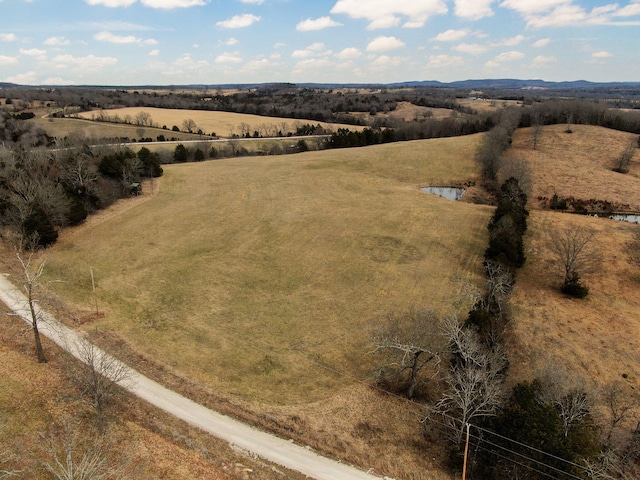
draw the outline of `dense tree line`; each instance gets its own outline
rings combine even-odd
[[[3,95],[13,99],[14,107],[19,108],[16,99],[20,99],[23,108],[38,102],[61,108],[73,106],[83,111],[121,107],[151,107],[222,111],[288,118],[310,119],[315,121],[362,124],[362,120],[350,113],[385,113],[395,110],[398,102],[406,101],[418,105],[436,108],[447,108],[466,114],[474,113],[472,109],[460,105],[450,91],[440,89],[388,90],[335,92],[331,90],[296,87],[295,85],[277,85],[243,90],[229,95],[216,91],[199,90],[163,93],[151,91],[133,92],[121,89],[64,87],[54,88],[23,88],[3,89]]]
[[[68,225],[76,225],[84,221],[88,215],[111,204],[117,199],[132,193],[131,185],[145,177],[157,177],[163,173],[156,155],[144,148],[136,154],[128,148],[92,147],[85,145],[68,146],[52,150],[39,147],[40,134],[27,124],[20,124],[18,129],[5,112],[0,112],[3,119],[3,145],[0,149],[0,227],[16,235],[23,246],[47,247],[56,241],[59,228]]]

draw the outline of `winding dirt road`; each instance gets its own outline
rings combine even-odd
[[[182,420],[261,458],[319,480],[371,480],[379,478],[334,460],[322,456],[308,448],[302,447],[291,442],[261,431],[202,406],[146,377],[131,368],[130,375],[122,386],[138,397],[169,413]],[[40,332],[77,358],[81,358],[79,346],[87,340],[77,332],[60,323],[40,308],[39,313],[39,328]],[[4,275],[0,273],[0,300],[29,324],[31,323],[27,299]],[[109,355],[98,350],[98,355]]]

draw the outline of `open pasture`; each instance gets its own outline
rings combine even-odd
[[[111,329],[144,354],[193,381],[250,400],[279,404],[304,403],[329,397],[341,387],[367,377],[374,365],[368,352],[368,331],[377,316],[419,304],[447,314],[454,308],[458,277],[481,281],[481,255],[485,245],[488,207],[452,202],[420,192],[418,187],[433,183],[466,181],[474,178],[473,154],[478,135],[353,149],[323,151],[283,157],[245,158],[167,166],[156,196],[105,221],[66,230],[49,253],[48,276],[66,280],[52,287],[75,303],[78,317],[89,312],[93,303],[88,275],[90,265],[96,274],[99,304],[107,317],[84,327]],[[335,370],[354,376],[339,376]]]
[[[550,197],[555,193],[562,197],[572,196],[586,200],[593,199],[628,205],[633,210],[640,210],[640,161],[637,150],[628,175],[611,171],[618,156],[637,135],[592,126],[572,125],[570,134],[565,132],[566,125],[545,126],[536,149],[532,147],[532,129],[516,130],[508,155],[527,161],[532,180],[531,211],[528,232],[525,237],[527,263],[519,273],[512,299],[514,321],[511,347],[515,379],[531,378],[546,365],[564,365],[576,374],[585,378],[593,388],[618,380],[623,381],[631,391],[640,389],[640,269],[629,262],[629,244],[639,226],[608,219],[559,212],[535,210],[538,196]],[[566,228],[583,228],[596,231],[592,255],[598,259],[596,269],[582,279],[591,288],[588,297],[582,300],[570,299],[561,294],[562,271],[551,255],[549,245],[551,234]]]
[[[79,113],[79,117],[92,120],[102,115],[111,118],[117,116],[122,120],[128,117],[132,123],[141,111],[151,116],[152,125],[165,126],[171,131],[174,125],[184,131],[183,124],[186,120],[193,120],[195,124],[194,132],[200,129],[207,135],[214,133],[221,137],[230,137],[234,135],[242,135],[247,132],[252,136],[256,130],[262,136],[275,136],[280,132],[284,135],[296,132],[297,127],[306,124],[319,125],[331,131],[335,131],[339,128],[348,128],[352,130],[360,130],[364,127],[340,124],[333,124],[311,120],[290,119],[219,111],[166,109],[150,107],[125,107],[127,108],[109,109]],[[247,131],[243,133],[243,125]]]
[[[155,139],[162,134],[166,139],[174,138],[184,141],[197,140],[202,136],[195,134],[166,130],[161,128],[145,127],[128,124],[119,124],[93,121],[79,118],[60,118],[38,117],[28,121],[46,132],[50,136],[61,139],[66,138],[99,143],[105,139],[120,138],[137,139],[141,137]]]
[[[628,174],[620,174],[612,170],[617,160],[631,142],[637,142],[638,135],[587,125],[571,125],[571,133],[566,133],[566,125],[546,126],[539,137],[537,148],[533,149],[533,128],[520,129],[515,132],[512,146],[507,153],[509,158],[521,158],[530,164],[532,187],[531,204],[539,197],[551,198],[555,194],[563,198],[572,197],[585,200],[602,200],[617,204],[628,204],[631,210],[640,211],[640,150],[636,149]]]

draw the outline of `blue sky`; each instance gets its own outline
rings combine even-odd
[[[28,85],[49,84],[128,85],[214,84],[268,82],[377,82],[384,83],[419,80],[447,81],[486,78],[508,78],[552,80],[640,81],[640,0],[622,0],[618,3],[596,0],[0,0],[0,80]]]

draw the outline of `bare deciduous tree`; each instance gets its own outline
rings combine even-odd
[[[45,453],[50,458],[43,462],[43,468],[57,480],[114,480],[126,478],[124,471],[126,467],[119,462],[113,460],[110,450],[104,439],[98,438],[82,439],[66,430],[60,438],[50,441]]]
[[[578,423],[588,415],[590,411],[590,400],[587,395],[587,390],[586,382],[574,372],[570,372],[561,365],[545,368],[542,373],[538,376],[540,381],[540,388],[538,392],[538,401],[551,405],[556,409],[563,423],[563,432],[566,439],[570,431],[571,427]]]
[[[563,288],[573,285],[579,284],[581,276],[585,273],[589,273],[597,263],[597,258],[592,248],[595,236],[595,232],[581,227],[571,227],[562,230],[550,232],[550,239],[548,245],[562,269],[564,277],[563,282]]]
[[[12,464],[15,459],[15,455],[5,451],[0,451],[0,480],[5,480],[9,479],[13,477],[17,477],[23,472],[16,469],[9,468],[8,464]]]
[[[453,357],[446,379],[448,390],[436,404],[433,412],[442,416],[444,421],[448,424],[457,432],[452,439],[456,442],[460,442],[464,434],[466,424],[477,418],[494,416],[505,398],[506,394],[504,386],[504,373],[507,363],[506,355],[498,345],[490,349],[485,346],[478,337],[477,333],[471,329],[463,327],[452,317],[445,322],[445,328]]]
[[[27,300],[30,313],[31,323],[31,329],[33,332],[37,357],[40,363],[46,363],[47,361],[42,344],[39,329],[40,316],[36,306],[37,301],[36,296],[36,291],[42,280],[46,259],[42,259],[38,264],[34,265],[35,260],[33,252],[27,255],[26,260],[20,250],[16,249],[16,256],[21,267],[24,276],[22,280],[22,285],[27,297]]]
[[[70,374],[72,380],[89,400],[96,413],[98,429],[102,435],[106,432],[106,411],[115,398],[119,396],[122,392],[119,384],[126,382],[130,374],[129,368],[114,357],[97,348],[89,340],[84,340],[74,346],[82,363],[74,364]]]
[[[620,173],[628,173],[630,164],[633,158],[638,144],[634,138],[618,157],[616,161],[616,164],[613,170]]]
[[[436,369],[439,364],[441,356],[446,349],[446,341],[440,330],[441,322],[438,316],[432,311],[420,307],[416,307],[406,312],[389,314],[380,320],[380,325],[371,333],[371,338],[374,348],[370,353],[384,355],[387,363],[378,375],[392,374],[396,382],[401,382],[404,375],[407,374],[405,391],[408,398],[414,398],[419,381],[419,374],[428,364],[432,363]]]
[[[601,394],[601,398],[606,408],[607,414],[607,433],[606,440],[610,441],[613,433],[619,425],[636,413],[640,405],[637,400],[634,400],[627,387],[620,382],[611,382],[603,387]]]
[[[143,111],[139,111],[135,116],[135,123],[136,125],[145,126],[151,126],[152,124],[152,119],[151,115],[147,112]]]
[[[193,133],[197,128],[197,126],[196,122],[192,119],[186,119],[185,121],[184,119],[182,126],[183,126],[183,130],[189,133]]]
[[[530,170],[527,161],[520,158],[504,158],[501,162],[497,175],[498,183],[502,184],[510,178],[514,178],[518,181],[518,185],[524,193],[528,195],[531,193],[532,185],[532,180]]]

